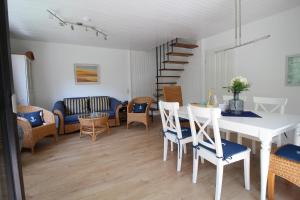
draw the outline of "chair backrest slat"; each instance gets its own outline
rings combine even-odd
[[[181,126],[180,125],[178,114],[179,107],[179,103],[177,102],[167,102],[159,101],[159,108],[164,132],[170,131],[178,133],[177,134],[178,139],[182,138]]]
[[[286,98],[277,98],[259,97],[253,97],[253,99],[255,106],[255,111],[263,110],[265,112],[269,112],[271,113],[278,112],[282,114],[284,114],[285,110],[285,106],[287,105],[288,99]],[[272,108],[266,108],[266,106],[270,106]]]
[[[188,107],[188,111],[193,141],[193,145],[196,146],[200,144],[212,149],[215,149],[217,158],[218,157],[223,157],[223,152],[221,140],[219,127],[218,120],[220,118],[221,114],[221,110],[218,108],[207,108],[190,105]],[[209,136],[205,130],[206,129],[208,125],[213,125],[214,139]],[[196,126],[197,124],[198,130],[197,132]],[[203,139],[205,138],[206,140]]]

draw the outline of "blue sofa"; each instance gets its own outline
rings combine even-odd
[[[119,114],[119,110],[122,106],[121,101],[111,97],[103,96],[94,96],[92,97],[84,97],[66,98],[61,101],[57,101],[54,105],[53,109],[53,113],[57,116],[58,129],[59,134],[69,133],[77,131],[81,128],[80,127],[78,116],[84,114],[88,114],[92,112],[105,112],[109,113],[109,126],[120,126]]]

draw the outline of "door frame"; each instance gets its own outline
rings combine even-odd
[[[8,17],[7,0],[2,0],[0,3],[0,69],[0,137],[0,146],[2,146],[4,161],[5,174],[1,174],[3,178],[2,182],[6,185],[7,198],[10,199],[22,200],[25,199],[24,187],[21,163],[20,156],[19,145],[19,141],[17,131],[17,120],[16,122],[17,115],[13,111],[12,99],[13,89],[13,82],[11,61],[10,52],[10,43],[9,30]]]

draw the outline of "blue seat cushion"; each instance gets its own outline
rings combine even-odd
[[[65,116],[64,121],[65,124],[74,124],[79,123],[79,121],[78,116],[80,115],[75,115],[77,114],[73,115],[69,115]]]
[[[39,111],[32,112],[20,113],[18,114],[19,116],[24,118],[28,120],[30,123],[32,127],[37,127],[43,125],[44,122],[43,117],[43,110],[39,110]]]
[[[275,153],[276,155],[287,159],[290,160],[298,162],[300,162],[300,146],[298,146],[291,144],[287,144],[287,145],[280,147]]]
[[[243,145],[238,144],[224,139],[221,139],[223,152],[223,160],[225,160],[236,154],[240,153],[247,150],[247,147]],[[216,153],[215,149],[212,149],[199,143],[198,147],[202,147],[214,153]],[[209,140],[206,140],[204,141],[210,143]],[[213,139],[212,139],[213,141],[215,140]]]
[[[148,104],[146,103],[140,103],[142,104],[135,103],[133,106],[133,113],[145,113],[146,109]]]
[[[181,129],[182,135],[182,139],[189,137],[191,137],[191,129],[189,128],[184,128],[186,127],[182,128]],[[177,132],[172,131],[168,130],[167,132],[172,134],[177,135]]]
[[[182,123],[187,122],[189,122],[189,120],[184,118],[179,117],[179,121]]]

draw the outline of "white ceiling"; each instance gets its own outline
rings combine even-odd
[[[107,47],[113,48],[136,49],[140,50],[152,48],[161,43],[176,37],[195,40],[227,30],[234,27],[234,0],[8,0],[8,6],[11,35],[15,38],[67,43]],[[242,13],[243,23],[251,22],[300,5],[300,0],[242,0]],[[55,11],[66,20],[73,21],[83,21],[84,16],[93,19],[89,24],[94,25],[105,31],[109,36],[107,42],[101,37],[96,37],[94,32],[85,32],[85,30],[78,28],[73,31],[68,27],[60,27],[57,20],[51,19],[45,9],[50,9]]]

